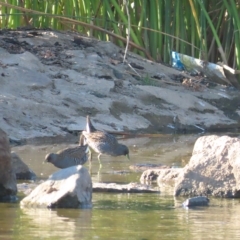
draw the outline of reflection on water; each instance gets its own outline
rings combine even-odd
[[[102,193],[93,193],[93,209],[89,210],[73,209],[59,209],[55,210],[39,209],[27,209],[19,207],[19,203],[12,204],[0,203],[0,210],[1,214],[0,223],[0,238],[5,240],[12,239],[16,240],[23,239],[108,239],[186,239],[240,239],[240,233],[239,226],[240,204],[239,200],[227,199],[210,199],[210,206],[191,209],[185,209],[181,207],[181,203],[186,199],[182,198],[175,198],[172,196],[164,194],[124,194]],[[164,136],[161,138],[152,138],[130,139],[124,140],[124,144],[130,146],[131,156],[130,162],[125,157],[120,157],[113,160],[106,156],[102,158],[103,167],[98,178],[98,162],[95,154],[92,166],[92,181],[115,182],[120,183],[139,182],[141,173],[136,173],[129,170],[129,165],[137,163],[160,163],[181,166],[189,160],[192,150],[192,148],[197,136]],[[42,164],[45,154],[51,151],[55,152],[67,145],[61,144],[62,145],[26,146],[13,148],[20,156],[35,172],[39,179],[45,179],[57,169],[50,164]]]
[[[30,239],[37,239],[41,236],[42,239],[50,238],[71,239],[75,239],[77,231],[79,239],[83,239],[86,234],[85,233],[89,231],[89,226],[91,226],[91,218],[92,212],[88,210],[72,210],[74,209],[69,210],[65,209],[59,210],[53,210],[53,211],[46,209],[27,209],[23,208],[21,212],[21,220],[25,223],[26,231]],[[78,231],[79,227],[81,228],[81,231]],[[26,236],[26,232],[24,235]]]
[[[0,239],[239,239],[240,235],[239,224],[240,204],[238,200],[216,199],[211,199],[211,203],[209,207],[201,207],[194,209],[184,209],[177,206],[181,201],[177,200],[172,197],[163,197],[159,194],[116,194],[96,193],[93,200],[94,206],[93,210],[69,209],[48,210],[46,209],[20,209],[16,204],[14,207],[6,204],[0,204],[0,210],[3,215],[0,220],[1,231],[0,232]]]

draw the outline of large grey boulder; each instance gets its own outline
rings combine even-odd
[[[9,141],[7,134],[1,129],[0,130],[0,201],[4,200],[14,200],[16,197],[17,190],[16,179],[14,172],[12,168],[11,157]]]
[[[60,170],[56,172],[49,177],[47,181],[44,182],[38,186],[26,197],[21,201],[21,206],[26,207],[36,207],[59,208],[92,208],[92,183],[91,178],[88,171],[84,166],[79,165]]]
[[[13,170],[15,174],[17,179],[22,180],[35,180],[36,178],[36,174],[28,167],[16,153],[12,151],[11,154],[11,158]]]
[[[174,184],[173,193],[177,196],[189,196],[210,195],[220,197],[240,197],[240,138],[232,138],[228,136],[220,136],[212,135],[208,136],[200,137],[196,142],[194,147],[192,156],[188,164],[177,174],[168,170],[162,171],[158,178],[158,183],[160,187],[167,183],[166,178],[166,174],[168,174],[168,179],[175,179]]]

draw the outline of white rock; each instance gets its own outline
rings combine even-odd
[[[70,167],[56,172],[49,177],[47,181],[44,182],[38,186],[26,197],[21,201],[21,206],[26,207],[31,207],[66,208],[92,208],[92,183],[91,178],[88,171],[84,166],[78,165],[79,166]]]

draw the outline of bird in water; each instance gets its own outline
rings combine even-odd
[[[93,150],[98,153],[98,160],[101,168],[101,161],[100,157],[103,153],[104,154],[112,156],[118,156],[125,155],[129,160],[129,150],[127,146],[122,144],[118,143],[117,139],[112,135],[104,131],[100,131],[95,128],[91,122],[90,118],[88,115],[87,118],[86,131],[82,131],[82,134],[85,138],[86,142],[92,150]],[[91,153],[90,155],[90,162],[91,160]]]
[[[49,162],[53,164],[56,167],[63,169],[63,168],[67,168],[72,166],[81,165],[85,164],[88,159],[87,155],[88,151],[88,145],[84,145],[83,141],[84,141],[83,137],[80,137],[80,139],[79,146],[66,148],[57,152],[58,153],[50,153],[45,156],[45,162]]]
[[[90,119],[90,117],[91,116],[87,115],[86,120],[86,130],[88,133],[92,132],[96,132],[97,130],[93,125]],[[82,140],[80,137],[80,142],[82,142]]]

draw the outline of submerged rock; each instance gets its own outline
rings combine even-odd
[[[34,180],[36,179],[36,175],[21,159],[15,152],[11,152],[11,158],[13,170],[15,174],[17,179],[22,180]]]
[[[17,191],[16,178],[12,167],[9,140],[7,135],[1,128],[0,131],[0,201],[11,201],[15,199],[16,197]]]
[[[208,206],[209,202],[209,199],[207,197],[203,196],[196,196],[198,197],[194,197],[190,198],[183,202],[182,206],[185,207],[191,207],[204,206]]]
[[[169,182],[175,181],[176,178],[181,171],[182,173],[182,168],[162,168],[160,169],[150,169],[143,172],[141,176],[140,181],[141,183],[148,182],[156,182],[159,180],[157,179],[161,179],[165,182],[164,183],[166,182],[171,183]]]
[[[161,176],[162,172],[166,172],[162,170],[166,170],[167,172],[171,171],[172,168],[168,167],[162,167],[164,168],[156,169],[149,169],[143,172],[141,176],[140,181],[141,183],[148,182],[156,182],[160,174]],[[173,171],[175,171],[174,169]]]
[[[92,183],[91,178],[88,171],[85,167],[79,165],[60,170],[51,175],[47,180],[38,186],[26,197],[21,201],[21,206],[26,207],[36,207],[59,208],[92,208]]]
[[[158,179],[158,183],[161,191],[161,186],[168,183],[167,179],[173,179],[174,183],[174,188],[173,193],[177,196],[189,196],[210,195],[218,197],[228,197],[226,198],[240,197],[240,166],[239,162],[240,156],[240,138],[232,138],[228,136],[220,136],[212,135],[208,136],[200,137],[196,142],[194,147],[192,156],[188,164],[176,174],[176,173],[165,170],[160,171]]]

